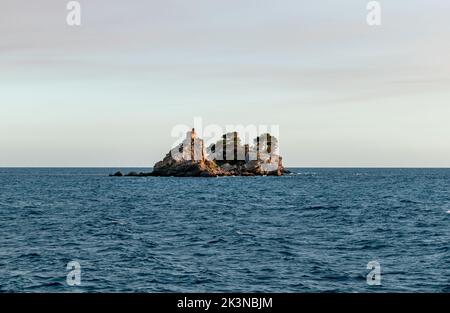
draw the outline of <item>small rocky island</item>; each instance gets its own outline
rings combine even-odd
[[[242,144],[237,132],[228,133],[223,135],[221,140],[205,148],[203,140],[197,137],[195,129],[193,129],[187,133],[186,137],[182,142],[167,153],[163,160],[156,163],[153,168],[153,172],[147,173],[132,172],[125,175],[120,172],[118,172],[109,176],[164,176],[187,177],[206,177],[229,176],[261,176],[265,175],[280,176],[289,172],[282,166],[282,157],[277,153],[278,149],[278,139],[267,133],[261,135],[254,139],[254,145]]]

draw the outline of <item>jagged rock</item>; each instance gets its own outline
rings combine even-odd
[[[222,139],[216,143],[205,149],[203,140],[196,137],[194,128],[192,131],[187,133],[186,139],[180,144],[174,148],[165,156],[163,160],[156,163],[151,174],[153,176],[193,176],[204,177],[231,176],[235,175],[244,176],[269,175],[274,176],[282,176],[286,171],[282,164],[282,158],[276,152],[278,145],[278,140],[269,134],[263,134],[255,139],[255,147],[250,148],[249,145],[242,146],[236,132],[223,135]]]
[[[234,171],[238,168],[237,167],[229,164],[230,163],[226,163],[222,165],[221,164],[221,169],[224,171],[229,172]]]
[[[113,174],[108,175],[110,176],[120,177],[124,176],[120,171],[117,172]]]
[[[130,172],[126,176],[135,177],[158,176],[193,177],[241,176],[259,176],[263,175],[276,176],[280,176],[289,172],[282,166],[282,157],[277,153],[278,147],[278,140],[269,134],[265,134],[261,135],[254,140],[254,146],[250,147],[248,144],[242,145],[237,133],[235,132],[223,135],[221,140],[206,149],[203,140],[197,137],[194,128],[192,131],[188,132],[184,141],[167,153],[165,157],[154,165],[153,172],[149,173],[139,172]],[[118,172],[109,176],[124,176],[121,172]]]

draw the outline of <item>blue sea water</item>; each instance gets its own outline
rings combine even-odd
[[[390,292],[446,292],[450,291],[450,189],[450,169],[291,169],[297,174],[281,177],[166,178],[152,177],[107,177],[118,169],[98,168],[18,169],[0,168],[0,291],[5,292]],[[81,265],[81,285],[69,286],[66,281],[67,263],[74,260]],[[378,261],[381,267],[381,286],[369,286],[365,277],[371,271],[365,267],[369,261]]]

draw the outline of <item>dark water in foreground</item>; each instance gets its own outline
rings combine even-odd
[[[450,198],[450,169],[293,169],[298,175],[279,177],[175,178],[125,178],[107,177],[114,169],[0,169],[0,291],[33,292],[203,292],[241,291],[246,292],[320,292],[324,291],[353,292],[391,291],[402,292],[417,291],[446,292],[450,291]],[[66,284],[66,264],[74,259],[81,264],[81,285],[72,288]],[[381,286],[370,286],[366,284],[367,263],[373,259],[381,264]]]

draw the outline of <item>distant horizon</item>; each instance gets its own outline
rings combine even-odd
[[[147,168],[152,170],[153,166],[0,166],[0,169],[41,169],[78,169],[84,169],[82,168],[91,169],[134,169],[132,168],[140,169]],[[285,168],[314,169],[450,169],[450,167],[403,167],[389,166],[385,167],[369,166],[344,166],[340,167],[332,166],[324,166],[320,167],[314,166],[293,166],[285,165]]]

